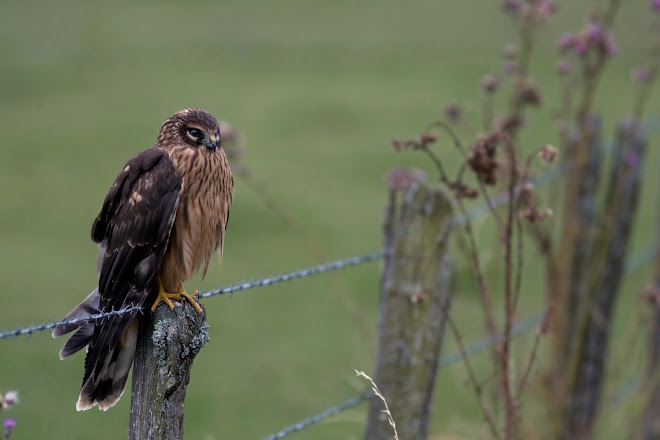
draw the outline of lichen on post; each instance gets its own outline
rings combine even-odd
[[[164,304],[160,305],[153,314],[149,312],[140,317],[140,325],[133,374],[129,436],[129,440],[164,439],[170,440],[183,439],[184,402],[192,364],[194,357],[209,339],[208,326],[205,321],[205,313],[198,313],[188,302],[176,303],[172,311]]]
[[[379,343],[375,381],[387,400],[401,439],[424,439],[427,435],[432,397],[445,326],[453,290],[453,279],[448,258],[448,247],[452,221],[452,209],[450,200],[440,187],[413,180],[402,188],[392,189],[386,213],[384,230],[385,254],[381,282]],[[386,420],[382,420],[381,401],[372,398],[367,423],[366,440],[391,438],[391,429]]]

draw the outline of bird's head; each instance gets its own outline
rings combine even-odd
[[[165,121],[162,126],[158,135],[157,144],[164,148],[171,148],[178,145],[183,145],[193,148],[203,148],[214,152],[216,148],[221,146],[220,135],[220,129],[217,120],[209,113],[203,110],[196,108],[192,108],[177,112]]]

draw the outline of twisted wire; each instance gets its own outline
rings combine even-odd
[[[212,290],[200,292],[200,298],[202,298],[248,290],[253,288],[269,286],[281,282],[300,279],[346,268],[378,260],[383,257],[383,251],[377,251],[361,256],[354,256],[274,276],[258,278],[250,281],[242,282]],[[143,311],[147,309],[133,306],[125,309],[103,312],[89,316],[22,327],[5,331],[0,331],[0,339],[22,336],[53,329],[59,325],[71,325],[116,316],[120,316],[138,310]],[[492,208],[485,202],[468,210],[466,216],[459,214],[452,219],[452,225],[459,226],[470,220],[485,214]],[[542,185],[550,182],[561,175],[560,167],[552,167],[531,181],[536,185]],[[649,135],[660,129],[660,115],[646,121],[643,125],[643,130]],[[491,198],[492,207],[500,206],[508,202],[509,197],[507,192],[502,192]],[[635,258],[641,259],[645,262],[652,258],[655,251],[651,248],[643,255],[635,255],[626,264],[632,264]],[[613,148],[613,142],[603,144],[604,150],[610,152]]]

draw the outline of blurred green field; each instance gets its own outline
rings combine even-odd
[[[96,247],[88,237],[91,224],[112,181],[129,156],[152,145],[161,122],[181,108],[198,106],[231,123],[247,136],[246,166],[313,235],[329,259],[370,252],[380,247],[382,214],[386,198],[384,179],[390,168],[401,163],[431,169],[425,160],[413,154],[393,154],[390,139],[413,136],[449,102],[460,101],[468,111],[468,119],[478,126],[480,102],[478,84],[482,74],[501,70],[500,47],[515,40],[515,31],[495,2],[433,1],[335,1],[115,2],[29,1],[1,3],[0,32],[0,330],[62,317],[94,288]],[[186,439],[257,439],[353,395],[366,386],[352,374],[354,368],[373,373],[377,318],[378,264],[370,264],[338,273],[205,301],[212,338],[195,362],[186,402]],[[59,362],[57,353],[63,341],[38,334],[0,342],[0,390],[18,389],[22,402],[9,414],[19,422],[12,439],[115,439],[127,435],[129,395],[107,413],[74,411],[83,370],[83,355]],[[304,267],[317,262],[299,236],[238,179],[222,266],[212,265],[205,280],[189,280],[188,288],[208,289],[245,279]],[[597,103],[608,125],[630,111],[632,87],[629,78],[630,67],[643,61],[649,44],[647,2],[626,2],[615,30],[619,49],[602,83]],[[554,42],[561,31],[579,27],[591,2],[563,2],[559,16],[541,31],[532,69],[546,93],[544,106],[535,112],[522,142],[529,146],[556,142],[552,114],[558,103]],[[438,383],[431,431],[438,439],[483,437],[480,412],[461,364],[442,370]],[[645,166],[648,172],[633,248],[637,250],[655,238],[658,148],[651,144]],[[358,439],[363,435],[364,404],[290,438],[323,439]],[[463,270],[454,312],[468,342],[483,334],[482,319],[467,270]],[[626,330],[638,320],[637,291],[649,274],[648,267],[627,278],[617,317],[618,338],[612,354],[624,352]],[[520,318],[541,311],[544,295],[540,263],[530,246]],[[601,427],[602,438],[621,438],[635,401],[611,411]],[[498,270],[487,221],[477,221],[489,273]],[[638,356],[610,375],[609,391],[642,369]],[[348,310],[355,305],[370,334],[363,334]],[[486,356],[476,363],[485,381],[489,375]],[[647,113],[660,114],[657,93]],[[530,345],[523,337],[518,356]],[[543,418],[541,410],[531,409],[537,420]],[[456,345],[448,338],[446,353]],[[496,102],[506,105],[505,93]]]

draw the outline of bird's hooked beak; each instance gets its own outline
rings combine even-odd
[[[215,134],[211,134],[205,139],[205,143],[206,147],[214,151],[215,151],[218,145],[220,145],[220,141],[219,138],[217,138]]]

